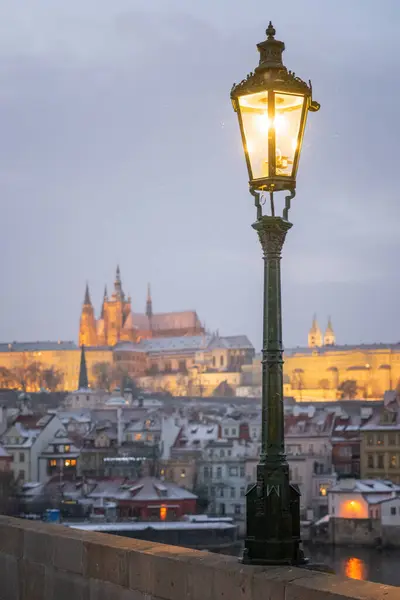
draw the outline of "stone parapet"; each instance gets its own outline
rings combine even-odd
[[[52,525],[4,517],[0,517],[0,600],[399,600],[400,588],[346,579],[332,575],[305,569],[282,567],[254,567],[241,565],[236,558],[121,537],[75,530],[59,525]]]

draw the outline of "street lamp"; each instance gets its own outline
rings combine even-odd
[[[287,231],[293,226],[288,220],[290,204],[295,195],[296,178],[307,114],[319,110],[319,104],[312,100],[312,87],[286,69],[282,61],[284,43],[275,39],[275,30],[270,21],[266,31],[267,39],[257,45],[260,55],[259,66],[241,82],[232,86],[231,99],[238,118],[249,177],[250,192],[255,199],[258,220],[252,225],[258,234],[262,246],[264,262],[264,299],[262,381],[262,443],[260,459],[257,468],[257,481],[246,493],[247,529],[243,562],[253,564],[301,564],[305,562],[300,539],[300,488],[289,483],[289,469],[284,450],[283,366],[280,258]],[[288,190],[282,217],[275,215],[274,192]],[[268,193],[271,214],[267,216],[261,213]]]

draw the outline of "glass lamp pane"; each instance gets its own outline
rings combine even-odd
[[[300,141],[301,130],[300,130],[302,111],[305,97],[291,94],[275,93],[275,122],[276,148],[276,176],[294,176],[293,169],[296,152]]]
[[[264,178],[269,176],[268,161],[268,137],[270,126],[268,115],[268,92],[261,92],[244,96],[239,98],[239,105],[245,142],[251,171],[251,179],[257,179]]]

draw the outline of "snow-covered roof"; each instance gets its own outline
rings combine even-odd
[[[361,480],[353,479],[345,479],[341,480],[329,490],[330,493],[339,492],[349,493],[376,494],[391,493],[393,492],[400,493],[400,486],[387,480],[383,480],[365,479]]]

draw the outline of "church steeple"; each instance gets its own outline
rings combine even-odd
[[[93,346],[97,346],[97,339],[96,324],[93,307],[90,296],[89,287],[87,283],[86,285],[84,299],[80,320],[79,337],[79,345]]]
[[[79,376],[78,390],[88,389],[90,387],[89,386],[86,361],[85,352],[85,348],[82,344],[81,349],[80,369]]]
[[[327,327],[324,336],[324,345],[327,346],[331,346],[335,345],[336,339],[335,340],[335,335],[332,324],[331,319],[331,317],[329,317]]]
[[[84,300],[84,305],[86,306],[90,306],[92,305],[90,296],[88,283],[86,283],[85,293]]]
[[[311,347],[321,347],[322,345],[322,333],[320,329],[318,324],[316,315],[314,313],[314,315],[311,328],[308,335],[308,346]]]
[[[148,317],[149,323],[149,328],[152,329],[152,319],[153,315],[152,300],[151,294],[150,283],[148,283],[147,293],[146,308],[146,316]]]

